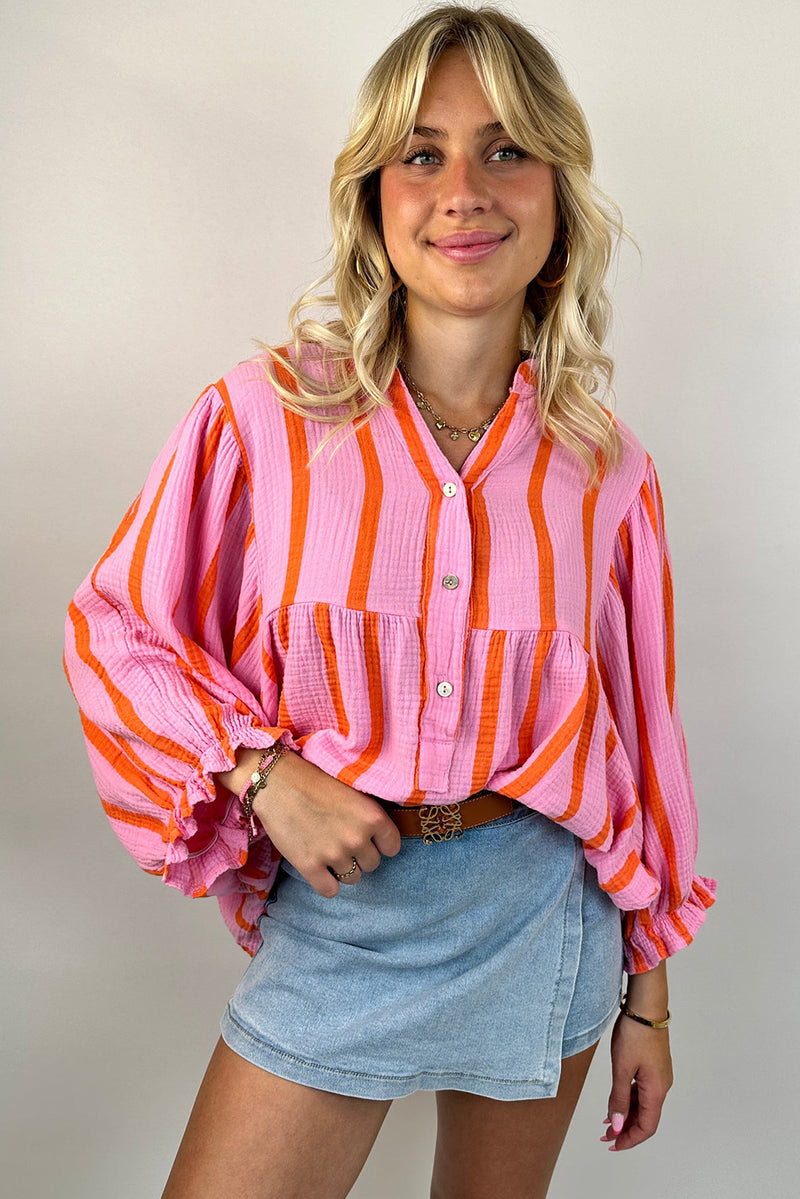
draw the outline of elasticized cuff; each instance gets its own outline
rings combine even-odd
[[[689,945],[705,919],[707,910],[715,901],[717,880],[695,874],[690,895],[678,908],[671,912],[653,913],[646,909],[625,912],[623,922],[623,945],[624,971],[629,974],[643,973],[658,966],[659,962]]]
[[[289,730],[260,725],[234,711],[225,715],[226,747],[221,739],[210,742],[201,753],[198,767],[186,780],[185,789],[180,798],[180,807],[171,820],[162,881],[193,897],[241,890],[241,885],[235,876],[256,850],[259,860],[270,861],[272,844],[262,828],[252,845],[248,846],[249,828],[243,817],[240,800],[214,777],[236,767],[235,751],[239,748],[265,749],[280,741],[299,753],[299,749]]]

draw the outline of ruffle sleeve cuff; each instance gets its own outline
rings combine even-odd
[[[659,962],[690,944],[705,919],[707,910],[715,901],[717,879],[694,874],[689,897],[673,911],[653,913],[648,909],[623,912],[623,949],[624,969],[629,975],[643,973],[658,966]]]
[[[173,820],[162,873],[163,881],[189,896],[220,895],[243,890],[239,872],[251,857],[268,864],[273,857],[271,843],[265,831],[257,824],[257,838],[248,845],[250,831],[238,797],[226,788],[215,776],[233,769],[236,764],[235,755],[224,748],[221,740],[209,742],[201,754],[199,766],[188,778]],[[228,745],[232,752],[239,748],[265,749],[280,741],[299,753],[299,748],[289,730],[262,727],[233,710],[224,714]]]

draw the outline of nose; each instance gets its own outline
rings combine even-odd
[[[492,204],[489,182],[480,165],[471,159],[469,155],[463,154],[452,156],[439,176],[440,186],[439,198],[441,210],[446,213],[461,215],[487,211]]]

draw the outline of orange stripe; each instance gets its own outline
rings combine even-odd
[[[604,659],[598,646],[597,653],[597,666],[601,681],[602,688],[607,701],[608,708],[614,725],[619,725],[618,712],[616,708],[614,696],[614,687]]]
[[[610,894],[620,891],[630,884],[637,870],[639,862],[639,858],[636,852],[631,851],[622,867],[603,885],[603,889]]]
[[[156,806],[170,812],[175,808],[168,788],[179,788],[183,785],[176,779],[167,777],[162,773],[148,767],[128,743],[124,750],[117,737],[108,735],[105,731],[91,721],[83,710],[79,708],[79,715],[85,739],[116,773],[119,777]],[[165,786],[160,788],[153,780],[160,780]]]
[[[681,891],[677,861],[672,829],[666,812],[647,725],[647,713],[640,683],[635,642],[631,641],[632,674],[638,733],[644,777],[644,790],[648,812],[657,834],[668,865],[669,877],[669,889],[668,908],[673,909],[680,903]]]
[[[556,628],[555,603],[555,571],[552,545],[545,517],[542,497],[546,474],[553,443],[542,437],[539,444],[529,480],[527,499],[529,511],[535,534],[539,581],[539,628]]]
[[[645,909],[640,912],[640,925],[649,941],[655,948],[661,958],[668,956],[668,951],[665,944],[655,930],[652,923],[652,918],[649,910]]]
[[[232,746],[228,732],[219,720],[219,704],[197,680],[200,675],[216,685],[217,675],[213,667],[213,661],[199,645],[189,639],[181,638],[187,650],[185,659],[173,650],[174,659],[198,707],[204,714],[210,731],[222,747],[229,758],[235,758],[235,752]],[[252,715],[244,702],[235,695],[230,702],[239,715],[248,717]]]
[[[683,921],[677,912],[671,912],[667,914],[671,923],[679,934],[688,944],[692,941],[692,937]]]
[[[230,670],[234,671],[238,663],[250,647],[259,637],[262,608],[262,598],[260,593],[256,604],[250,615],[240,627],[235,636],[230,655]]]
[[[237,470],[228,500],[222,535],[196,595],[196,616],[195,620],[196,640],[202,642],[205,638],[205,622],[216,593],[219,562],[225,532],[246,486],[246,479],[242,468]],[[181,601],[176,602],[176,610]]]
[[[582,693],[568,716],[546,743],[530,766],[512,783],[503,787],[503,793],[513,798],[518,798],[536,785],[557,762],[566,751],[581,726],[589,685],[588,675]]]
[[[604,824],[600,832],[593,837],[581,840],[584,847],[593,848],[598,848],[603,845],[608,835],[612,823],[610,810],[607,805]]]
[[[396,371],[389,389],[395,410],[398,424],[408,450],[429,490],[428,518],[422,568],[421,593],[421,615],[418,621],[420,652],[420,702],[417,725],[418,730],[413,789],[410,799],[422,799],[427,794],[419,785],[419,747],[422,723],[422,716],[428,697],[425,648],[427,643],[428,612],[434,576],[436,541],[440,509],[443,497],[439,481],[428,458],[407,405],[398,370]]]
[[[634,825],[641,806],[637,795],[636,794],[634,802],[630,804],[623,817],[617,826],[617,832],[621,833],[626,831]]]
[[[122,723],[128,727],[134,735],[167,757],[187,763],[196,771],[200,766],[200,758],[189,751],[181,744],[150,729],[140,718],[130,700],[114,684],[101,662],[91,651],[88,621],[72,600],[68,610],[73,623],[77,653],[103,684]],[[235,753],[227,730],[219,720],[219,708],[207,691],[196,681],[186,661],[173,651],[175,661],[199,708],[205,716],[210,730],[230,760],[235,760]],[[242,700],[235,696],[233,706],[238,713],[244,716],[252,715]],[[188,816],[192,810],[184,789],[181,796],[181,813]],[[198,646],[194,658],[205,664],[205,656]],[[153,774],[152,768],[143,766],[143,772]]]
[[[216,588],[220,550],[221,546],[219,544],[216,549],[195,597],[195,624],[194,629],[197,642],[205,641],[205,622],[215,594]],[[181,633],[183,643],[190,654],[190,639],[185,634]],[[182,594],[176,602],[174,613],[181,604]]]
[[[114,534],[108,547],[97,563],[92,573],[92,585],[95,586],[97,574],[104,561],[112,555],[124,539],[135,520],[142,497],[143,489],[135,498],[123,518]]]
[[[383,744],[384,732],[384,714],[380,651],[378,632],[378,614],[367,610],[363,617],[365,667],[367,675],[368,692],[370,704],[371,729],[370,740],[357,760],[339,771],[336,777],[351,786],[377,760]]]
[[[666,677],[666,689],[671,713],[674,712],[676,688],[674,606],[673,584],[672,573],[667,549],[666,534],[663,538],[661,561],[663,581],[663,603],[665,619],[666,657],[665,669]],[[654,470],[658,519],[661,529],[665,529],[665,520],[662,494],[658,478]]]
[[[636,912],[626,911],[623,914],[623,938],[627,945],[628,950],[632,960],[632,969],[631,973],[639,973],[644,972],[649,969],[649,966],[640,950],[631,943],[630,939],[634,932]]]
[[[606,734],[605,753],[606,764],[611,757],[618,743],[613,727],[610,724]]]
[[[389,388],[389,393],[392,400],[398,426],[411,456],[425,483],[432,495],[441,494],[441,485],[428,457],[408,406],[400,377],[399,370],[396,370]]]
[[[657,542],[659,534],[658,518],[656,510],[656,505],[646,476],[640,488],[640,496],[650,524],[653,537]],[[648,471],[654,467],[652,460],[648,454],[647,459],[647,465]]]
[[[245,444],[240,432],[227,386],[223,378],[220,378],[215,385],[224,405],[226,415],[238,445],[246,478],[252,495],[253,491],[253,479]]]
[[[533,739],[541,694],[542,674],[554,637],[553,630],[545,630],[538,634],[535,647],[531,681],[526,709],[519,729],[518,742],[519,761],[524,761],[529,757],[533,749]]]
[[[244,919],[243,912],[244,904],[247,898],[247,893],[244,893],[236,910],[235,919],[238,926],[247,931],[252,931],[254,926]]]
[[[265,645],[262,642],[262,652],[261,657],[262,663],[262,667],[266,676],[273,684],[277,685],[277,674],[273,660],[271,656],[268,652]]]
[[[491,635],[484,677],[481,711],[473,769],[471,790],[472,794],[485,786],[490,776],[495,748],[503,674],[505,642],[508,633],[504,630],[494,630]]]
[[[133,552],[129,576],[129,592],[134,610],[142,620],[147,620],[143,600],[143,578],[149,542],[164,492],[174,464],[177,453],[177,448],[169,462],[159,483],[155,497],[140,527]],[[221,410],[213,419],[209,427],[204,441],[202,454],[196,463],[190,514],[190,518],[204,481],[212,469],[225,421],[225,413]],[[194,404],[192,411],[199,403],[205,391]]]
[[[492,423],[481,442],[481,450],[463,478],[465,487],[469,490],[494,457],[512,420],[519,396],[519,392],[511,392],[503,407],[497,417]]]
[[[554,817],[556,821],[561,822],[571,819],[579,810],[583,794],[586,766],[590,749],[599,699],[599,681],[590,659],[587,666],[588,696],[574,755],[571,793],[569,805],[560,816]]]
[[[208,427],[203,446],[203,451],[196,463],[192,498],[190,508],[190,516],[194,509],[199,495],[206,478],[213,468],[218,455],[222,433],[226,422],[224,409],[222,409],[213,418]]]
[[[139,717],[127,696],[116,687],[102,664],[90,649],[89,624],[73,600],[69,604],[68,612],[73,624],[77,652],[80,658],[93,672],[103,685],[121,721],[139,738],[167,756],[189,764],[195,769],[199,760],[181,744],[159,734],[147,726]]]
[[[346,739],[351,731],[342,696],[334,642],[330,622],[330,606],[323,603],[317,603],[314,607],[315,623],[325,657],[326,668],[330,695],[337,722],[337,731]]]
[[[203,647],[182,633],[180,633],[181,643],[185,651],[185,658],[170,647],[175,658],[175,662],[182,667],[188,667],[191,673],[186,680],[198,696],[202,706],[211,710],[216,710],[216,705],[206,705],[207,692],[198,690],[197,682],[194,676],[199,676],[211,682],[216,682],[216,676],[213,665],[213,661],[207,654]]]
[[[599,489],[584,493],[582,508],[582,521],[584,554],[585,596],[584,645],[587,650],[592,646],[592,605],[593,583],[592,566],[594,554],[594,520],[599,493]]]
[[[383,493],[383,479],[373,437],[368,425],[363,425],[356,434],[357,441],[361,456],[364,475],[364,485],[358,535],[351,572],[347,601],[347,607],[365,611],[376,545]]]
[[[291,480],[291,515],[286,577],[281,605],[286,606],[294,602],[298,585],[304,550],[309,504],[310,478],[308,468],[308,447],[304,419],[284,408],[284,416],[290,460]]]
[[[136,813],[119,807],[101,797],[101,804],[108,817],[112,820],[132,826],[146,829],[159,835],[164,842],[168,841],[167,825],[156,818],[142,813]]]
[[[629,585],[632,572],[632,547],[627,522],[623,521],[618,530],[618,537],[623,560],[625,564],[627,572]]]
[[[177,454],[177,449],[170,459],[158,486],[156,494],[140,527],[134,547],[128,581],[130,598],[134,610],[142,621],[146,622],[147,618],[144,608],[142,593],[142,578],[147,548],[159,506]]]
[[[490,628],[489,587],[491,552],[490,525],[483,490],[483,483],[466,492],[468,510],[472,529],[473,569],[471,627],[485,629]]]

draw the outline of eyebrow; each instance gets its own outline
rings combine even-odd
[[[415,125],[413,129],[413,135],[422,137],[448,139],[448,135],[447,131],[432,127]],[[496,121],[487,124],[477,129],[476,134],[477,137],[483,137],[495,133],[505,132],[502,122]]]

